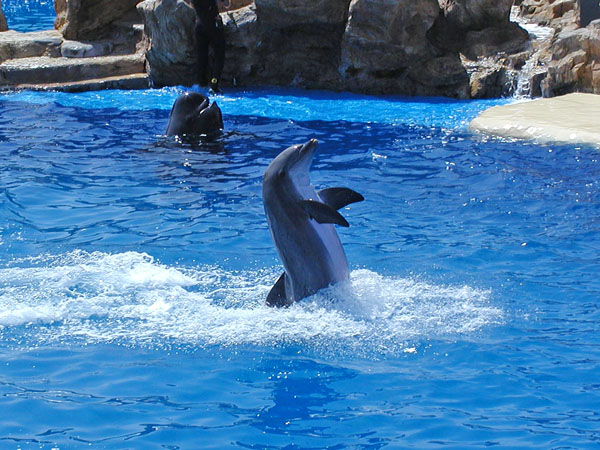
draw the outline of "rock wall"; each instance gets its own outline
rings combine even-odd
[[[438,49],[460,60],[460,67],[465,71],[467,78],[466,94],[460,97],[467,98],[484,98],[510,95],[512,88],[511,77],[509,73],[513,63],[507,55],[518,54],[526,49],[528,38],[527,33],[516,24],[510,21],[512,0],[439,0],[441,10],[438,18],[428,33],[428,37]]]
[[[300,0],[255,0],[257,21],[255,29],[258,33],[259,41],[255,55],[258,59],[252,82],[260,82],[264,84],[277,84],[325,88],[337,84],[342,37],[347,20],[349,0],[313,0],[309,2]]]
[[[416,2],[409,0],[353,0],[350,5],[348,21],[342,41],[341,64],[339,69],[341,87],[353,91],[365,91],[373,93],[399,93],[411,95],[442,95],[458,97],[465,97],[468,79],[457,54],[443,51],[436,47],[428,37],[428,33],[438,18],[440,11],[437,0],[423,0]]]
[[[222,84],[255,85],[279,85],[384,94],[436,95],[464,98],[494,97],[513,94],[519,72],[528,62],[534,51],[528,33],[509,19],[514,0],[356,0],[256,0],[247,6],[221,13],[226,30],[226,61]],[[147,58],[150,76],[156,86],[177,84],[190,85],[196,81],[197,63],[195,58],[193,33],[194,11],[184,0],[144,0],[138,7],[144,17],[148,46]],[[537,91],[550,95],[570,89],[590,90],[598,78],[596,43],[597,27],[587,31],[563,36],[565,51],[556,46],[557,55],[543,75],[536,74]],[[577,0],[517,0],[520,13],[532,20],[557,24],[564,33],[576,30]],[[569,56],[576,46],[582,46],[584,54]]]

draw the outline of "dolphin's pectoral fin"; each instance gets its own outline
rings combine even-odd
[[[344,217],[329,205],[313,200],[302,200],[300,203],[305,211],[309,216],[311,218],[315,220],[319,223],[331,223],[346,227],[349,227],[349,224]]]
[[[352,203],[363,201],[364,197],[359,193],[348,188],[338,187],[334,187],[321,190],[318,194],[322,201],[327,205],[337,210]]]
[[[287,306],[288,304],[285,289],[285,277],[286,275],[284,271],[271,289],[267,297],[266,302],[268,306],[277,307]]]

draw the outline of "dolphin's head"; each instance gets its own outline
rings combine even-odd
[[[166,134],[171,135],[196,134],[206,134],[223,129],[222,116],[220,109],[215,102],[211,104],[207,97],[197,92],[185,92],[177,98],[172,108]]]
[[[289,182],[298,190],[302,191],[310,186],[309,171],[318,141],[314,138],[304,144],[295,145],[288,148],[279,154],[271,163],[265,172],[263,183],[263,192],[267,192],[269,188],[280,187]]]

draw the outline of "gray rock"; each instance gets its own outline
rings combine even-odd
[[[439,95],[465,98],[510,95],[525,78],[530,93],[540,93],[544,84],[546,93],[551,93],[554,86],[569,86],[573,89],[595,89],[599,78],[591,61],[597,61],[596,32],[592,25],[589,31],[560,37],[554,45],[530,45],[530,36],[515,23],[510,22],[511,0],[317,0],[309,2],[298,0],[256,0],[255,4],[221,14],[226,33],[226,59],[222,85],[230,83],[294,86],[386,94]],[[155,85],[190,84],[196,82],[197,66],[194,46],[193,27],[195,18],[193,9],[183,0],[145,0],[137,7],[144,15],[149,74]],[[522,13],[541,19],[550,13],[567,22],[573,22],[574,0],[555,0],[551,9],[544,0],[516,0]],[[527,77],[520,75],[524,69],[531,71]]]
[[[580,0],[580,26],[585,27],[595,20],[600,20],[600,2],[597,0]]]
[[[252,82],[256,78],[260,67],[259,63],[260,59],[257,54],[259,46],[259,38],[257,30],[257,19],[255,5],[251,5],[232,11],[221,14],[226,34],[226,56],[224,69],[222,78],[227,82],[234,84],[247,84]]]
[[[438,95],[452,85],[447,95],[456,94],[456,83],[460,84],[468,82],[464,71],[459,65],[458,55],[439,58],[439,53],[427,38],[427,34],[439,15],[440,10],[436,0],[424,0],[417,2],[406,0],[353,0],[350,5],[348,23],[343,38],[340,70],[346,88],[357,91],[364,90],[380,93],[423,94],[428,91]],[[433,80],[428,79],[437,68],[449,69],[451,65],[451,73],[435,74]]]
[[[78,41],[64,40],[61,46],[61,56],[65,57],[74,58],[92,57],[109,55],[112,51],[113,46],[110,42],[90,43],[80,42]]]
[[[0,33],[0,62],[15,58],[23,58],[45,56],[60,56],[60,46],[62,42],[62,36],[58,32],[54,30],[24,33],[11,30]]]
[[[309,1],[299,0],[255,0],[257,15],[260,17],[261,25],[267,29],[284,29],[290,27],[295,27],[299,24],[319,24],[324,26],[331,25],[336,26],[345,23],[348,13],[348,6],[351,0],[313,0]]]
[[[264,84],[291,85],[303,87],[339,89],[340,76],[338,71],[342,41],[350,0],[317,0],[309,2],[297,0],[257,0],[256,4],[258,47],[255,53],[257,58],[255,78]]]
[[[3,62],[0,66],[0,85],[6,85],[39,84],[71,81],[71,82],[142,73],[144,69],[144,58],[140,55],[126,55],[122,56],[110,56],[91,58],[38,57],[13,59]]]
[[[194,33],[195,13],[193,8],[183,0],[144,0],[136,6],[142,15],[147,42],[146,60],[149,77],[155,86],[178,85],[190,85],[196,82],[198,70],[195,52]]]

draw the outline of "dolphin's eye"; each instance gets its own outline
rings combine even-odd
[[[277,174],[278,178],[284,178],[286,175],[286,171],[282,169],[280,170],[279,170]]]

